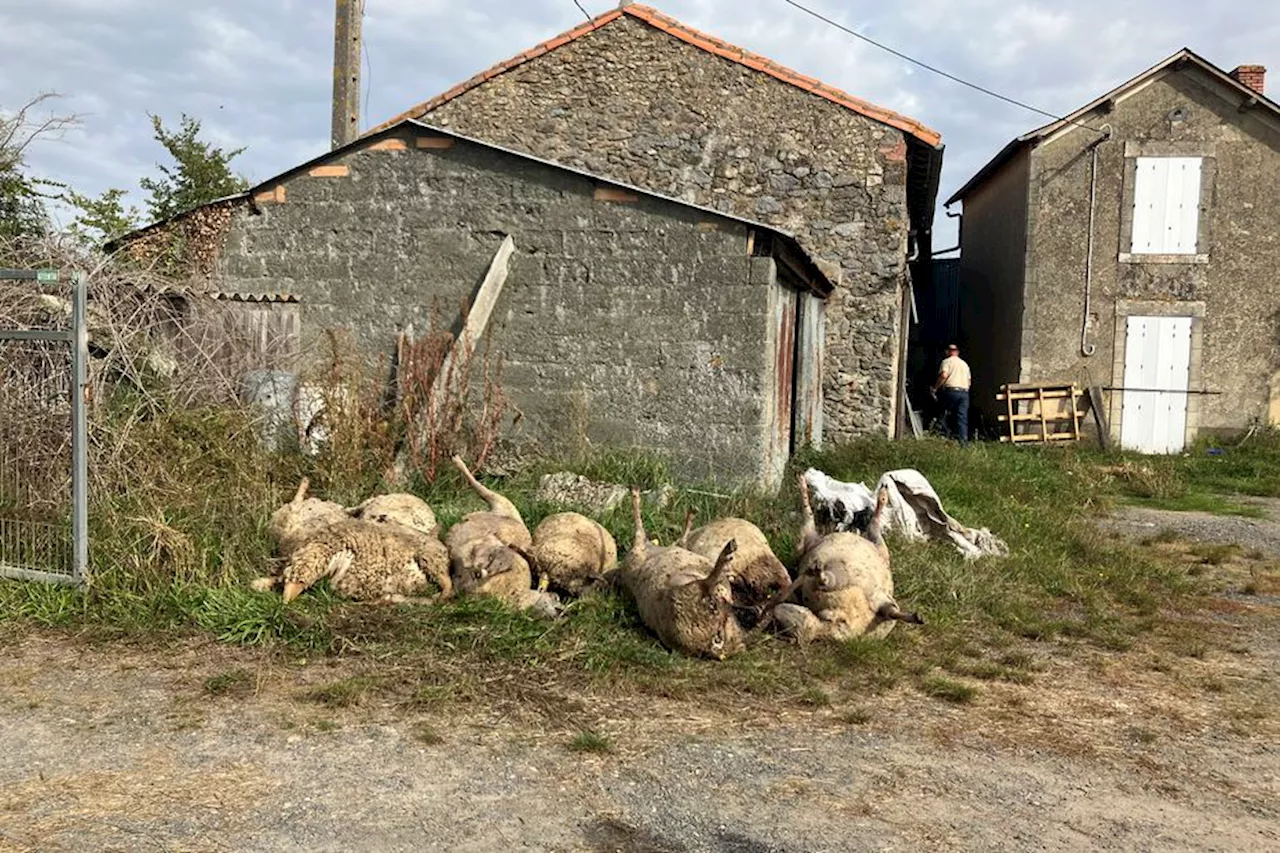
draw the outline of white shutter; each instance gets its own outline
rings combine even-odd
[[[1188,317],[1153,317],[1129,316],[1127,322],[1124,385],[1121,419],[1121,445],[1126,449],[1147,453],[1170,453],[1183,451],[1186,431],[1192,318]]]
[[[1198,240],[1198,221],[1201,181],[1201,158],[1187,157],[1141,157],[1136,160],[1134,206],[1131,252],[1135,254],[1196,254]]]

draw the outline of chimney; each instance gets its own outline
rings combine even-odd
[[[334,150],[355,141],[360,132],[360,95],[361,39],[363,8],[363,0],[336,0],[335,37],[331,145]]]
[[[1265,83],[1266,67],[1259,65],[1242,65],[1230,72],[1230,76],[1238,82],[1260,94],[1265,94]]]

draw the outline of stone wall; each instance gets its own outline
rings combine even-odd
[[[627,16],[496,77],[427,114],[423,121],[668,195],[765,222],[797,235],[806,250],[843,267],[843,285],[828,303],[824,393],[825,439],[833,441],[891,430],[908,231],[906,144],[903,133],[796,87],[704,51]]]
[[[1191,432],[1236,430],[1267,414],[1271,380],[1280,368],[1280,290],[1275,286],[1280,253],[1280,123],[1261,109],[1241,110],[1243,98],[1192,68],[1168,75],[1116,103],[1113,113],[1090,120],[1111,125],[1113,137],[1098,146],[1098,174],[1089,341],[1097,349],[1088,357],[1081,352],[1080,332],[1085,313],[1084,300],[1092,133],[1074,130],[1040,146],[1032,155],[1029,227],[1030,239],[1025,322],[1022,343],[1024,381],[1059,380],[1122,386],[1124,325],[1127,313],[1203,315],[1193,327],[1192,387],[1222,392],[1214,397],[1190,399]],[[1199,259],[1193,262],[1127,256],[1134,158],[1138,156],[1203,156]],[[1120,411],[1113,402],[1113,428]]]
[[[745,225],[640,194],[623,201],[597,200],[592,180],[481,146],[433,137],[433,147],[420,148],[412,134],[371,143],[258,192],[260,214],[241,207],[233,217],[214,280],[220,290],[294,293],[301,297],[303,329],[312,337],[331,325],[349,327],[367,350],[390,351],[396,332],[411,323],[420,331],[430,327],[433,307],[452,325],[480,282],[504,235],[511,234],[518,248],[489,327],[492,350],[505,360],[503,386],[524,415],[516,438],[536,441],[550,454],[584,438],[596,445],[637,446],[667,454],[685,477],[757,478],[767,465],[767,395],[772,385],[768,350],[769,294],[777,276],[771,258],[749,258]]]

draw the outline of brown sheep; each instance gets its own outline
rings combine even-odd
[[[470,486],[490,506],[487,511],[473,512],[449,530],[446,537],[452,575],[458,592],[469,595],[493,595],[520,609],[534,609],[540,615],[554,615],[558,609],[558,600],[551,594],[532,588],[532,571],[529,550],[532,546],[532,538],[517,508],[506,498],[482,485],[457,455],[452,460]]]
[[[791,584],[791,578],[786,569],[774,554],[766,537],[760,529],[745,519],[729,517],[715,520],[696,530],[690,530],[692,518],[692,512],[686,520],[685,534],[677,544],[708,559],[714,560],[728,541],[733,540],[737,547],[734,558],[733,600],[743,627],[749,630],[755,626],[767,602]]]
[[[732,591],[735,543],[731,540],[725,544],[714,562],[679,546],[659,547],[650,542],[644,530],[639,490],[632,489],[635,530],[633,544],[617,574],[621,583],[635,599],[643,622],[671,649],[721,660],[745,648],[745,634],[734,613]]]
[[[805,481],[800,479],[803,516],[800,541],[798,574],[793,586],[803,605],[778,606],[771,615],[783,631],[803,641],[822,638],[847,639],[874,632],[878,636],[886,635],[896,621],[924,624],[918,614],[902,612],[893,596],[893,584],[887,548],[879,534],[878,517],[887,497],[883,492],[879,495],[873,526],[879,541],[875,543],[856,533],[842,532],[818,535]]]
[[[434,512],[426,502],[414,495],[405,493],[393,493],[371,497],[357,506],[347,510],[348,514],[355,518],[384,523],[398,523],[430,536],[438,536],[439,528]]]
[[[330,526],[314,535],[292,553],[283,573],[284,599],[288,603],[321,579],[327,577],[334,592],[345,597],[363,601],[398,602],[408,600],[436,600],[451,596],[452,590],[447,549],[437,538],[398,526],[348,518]],[[431,595],[433,585],[439,594]]]
[[[599,523],[578,513],[564,512],[546,517],[533,532],[531,554],[534,563],[533,570],[547,579],[551,587],[572,595],[580,595],[585,589],[609,576],[617,568],[617,547],[613,536]]]

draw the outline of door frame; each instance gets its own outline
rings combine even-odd
[[[1191,319],[1188,389],[1195,390],[1203,388],[1202,371],[1203,328],[1207,304],[1201,301],[1176,301],[1116,300],[1114,326],[1112,386],[1123,389],[1126,358],[1128,317],[1132,316],[1187,317]],[[1199,394],[1188,394],[1187,399],[1184,447],[1193,443],[1199,432],[1201,402]],[[1120,448],[1123,413],[1123,391],[1114,391],[1110,394],[1109,407],[1110,434],[1113,445]]]

